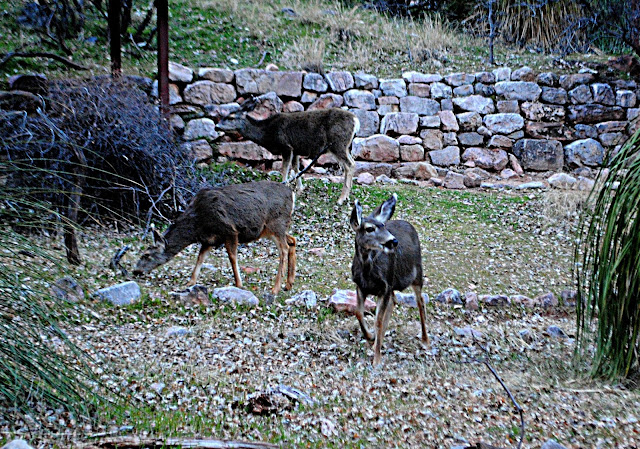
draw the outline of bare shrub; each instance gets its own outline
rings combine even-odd
[[[67,216],[71,221],[91,219],[124,219],[138,224],[148,222],[153,215],[167,215],[186,203],[183,198],[195,189],[191,166],[174,140],[170,130],[161,125],[157,108],[149,102],[148,96],[132,82],[126,80],[114,83],[109,79],[94,79],[86,81],[64,81],[53,84],[46,102],[47,110],[30,117],[25,114],[3,112],[0,116],[0,154],[4,161],[3,168],[6,188],[13,192],[11,209],[14,223],[24,222],[30,202],[43,201],[51,204],[53,210],[62,217]],[[75,208],[78,217],[69,217],[69,211]]]

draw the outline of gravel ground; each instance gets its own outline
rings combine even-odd
[[[340,187],[315,180],[299,198],[292,231],[298,240],[298,276],[292,292],[282,292],[272,303],[264,300],[254,308],[212,302],[211,306],[186,306],[171,298],[170,292],[184,287],[194,263],[198,248],[190,248],[139,282],[144,293],[141,302],[127,307],[113,307],[87,299],[78,304],[66,328],[70,336],[93,360],[92,364],[109,390],[120,397],[99,412],[100,424],[83,427],[63,417],[31,435],[44,445],[61,445],[100,432],[161,436],[195,436],[272,442],[286,448],[310,447],[371,448],[410,447],[448,448],[481,441],[500,446],[516,447],[521,425],[510,398],[482,361],[488,360],[525,412],[524,448],[538,448],[551,437],[569,448],[627,448],[640,446],[640,394],[621,385],[589,380],[588,360],[574,361],[575,311],[563,305],[549,310],[482,306],[477,312],[431,301],[427,307],[429,345],[421,344],[418,311],[401,306],[395,308],[383,347],[383,365],[372,368],[372,350],[362,338],[355,317],[331,311],[325,301],[334,288],[354,288],[349,276],[354,239],[347,222],[351,207],[335,207]],[[399,197],[396,216],[413,222],[421,235],[426,291],[432,298],[447,287],[484,294],[523,294],[533,297],[548,291],[558,293],[572,287],[571,262],[575,216],[565,217],[566,204],[556,211],[549,196],[542,193],[456,192],[400,186],[353,189],[367,212],[395,191]],[[87,231],[81,240],[85,264],[70,271],[90,291],[124,280],[108,268],[108,259],[126,243],[134,247],[123,264],[130,267],[144,246],[138,235],[116,231]],[[260,296],[272,286],[277,260],[275,245],[265,241],[241,247],[239,259],[246,288]],[[231,271],[223,249],[211,252],[199,281],[210,288],[231,284]],[[320,300],[316,308],[284,303],[287,298],[306,289],[315,290]],[[480,333],[476,342],[459,330],[468,326]],[[548,326],[558,326],[566,335],[555,337]]]

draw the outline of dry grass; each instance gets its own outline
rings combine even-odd
[[[536,46],[548,51],[557,49],[561,46],[574,47],[584,42],[584,36],[571,27],[574,21],[583,14],[579,5],[574,0],[563,0],[552,2],[546,2],[543,6],[539,6],[540,2],[533,0],[522,1],[518,0],[500,0],[498,4],[498,13],[504,25],[501,31],[504,39],[510,42]]]
[[[293,43],[290,50],[284,51],[280,60],[283,65],[290,67],[298,67],[310,72],[323,73],[324,69],[325,53],[325,43],[321,40],[308,37],[305,37]]]
[[[568,225],[572,223],[575,225],[581,212],[586,207],[589,191],[553,189],[549,189],[542,194],[542,213],[548,226]]]
[[[233,15],[235,19],[259,38],[267,39],[279,33],[295,31],[299,34],[282,46],[274,57],[274,62],[284,69],[303,69],[310,64],[324,63],[335,69],[363,70],[371,73],[372,68],[381,67],[398,73],[398,66],[415,64],[421,70],[435,70],[443,64],[437,60],[446,60],[463,53],[470,43],[469,39],[456,32],[446,23],[436,16],[425,17],[421,20],[394,18],[379,15],[372,11],[356,7],[349,8],[340,3],[330,3],[318,0],[306,1],[297,0],[275,3],[263,1],[202,0],[199,4],[204,8]]]

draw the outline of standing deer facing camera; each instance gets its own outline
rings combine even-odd
[[[425,319],[426,315],[424,301],[422,297],[422,268],[420,242],[415,228],[408,222],[401,220],[389,221],[394,212],[398,196],[394,193],[392,197],[379,206],[369,217],[362,217],[362,207],[356,199],[349,223],[355,232],[355,253],[352,264],[352,279],[357,287],[357,306],[356,315],[365,338],[370,342],[374,342],[374,355],[373,364],[378,365],[381,361],[381,348],[383,339],[394,305],[394,291],[412,287],[417,301],[421,321],[422,341],[428,342]],[[375,322],[375,338],[367,328],[364,318],[364,303],[368,295],[374,295],[378,297]]]
[[[280,290],[285,265],[289,265],[285,289],[290,289],[294,281],[296,263],[295,238],[287,234],[294,206],[294,195],[291,189],[283,184],[269,181],[239,184],[216,188],[206,188],[199,191],[184,211],[168,229],[163,236],[156,236],[156,245],[145,252],[137,263],[133,273],[137,275],[145,274],[168,261],[192,243],[200,243],[201,247],[193,273],[187,286],[195,285],[204,259],[211,248],[225,245],[232,268],[236,287],[243,287],[237,264],[237,248],[240,243],[247,243],[263,238],[270,238],[276,243],[279,251],[279,265],[272,293],[277,294]]]
[[[340,205],[348,198],[352,185],[352,181],[355,164],[350,152],[350,144],[360,125],[358,119],[353,113],[338,108],[276,114],[263,120],[257,120],[246,114],[258,104],[256,99],[244,101],[240,110],[232,113],[217,124],[218,128],[224,131],[236,131],[246,138],[262,146],[274,155],[283,155],[282,178],[286,183],[292,166],[294,173],[298,173],[300,157],[316,159],[325,152],[333,154],[344,172],[344,186],[338,201]],[[301,178],[297,178],[297,190],[302,190]]]

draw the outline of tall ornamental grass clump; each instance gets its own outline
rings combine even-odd
[[[640,132],[637,132],[610,161],[608,174],[602,176],[596,185],[602,188],[593,190],[594,209],[585,211],[581,236],[576,252],[578,289],[577,318],[580,346],[583,352],[588,351],[590,343],[595,344],[595,354],[592,365],[592,375],[606,378],[629,377],[638,372],[640,347],[640,208]]]

